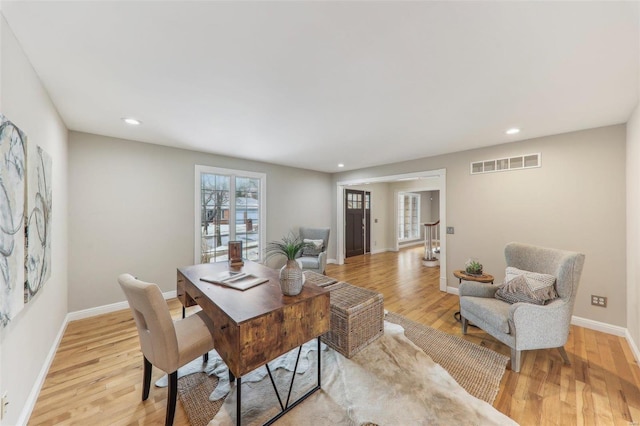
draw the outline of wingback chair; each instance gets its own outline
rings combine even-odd
[[[511,348],[511,368],[515,373],[520,371],[521,351],[526,350],[557,348],[566,364],[570,364],[564,346],[567,341],[574,304],[585,258],[584,254],[517,243],[509,243],[505,248],[506,265],[522,270],[556,276],[555,288],[559,297],[543,305],[538,305],[521,302],[510,304],[494,297],[498,286],[473,282],[463,282],[459,288],[462,329],[462,333],[466,335],[468,320]]]
[[[304,248],[302,254],[297,260],[300,266],[304,270],[310,270],[324,275],[327,260],[326,255],[330,232],[330,228],[320,228],[300,227],[299,233],[302,240],[322,240],[323,244],[319,249],[311,248]]]
[[[171,317],[169,309],[158,286],[154,284],[141,281],[128,274],[123,274],[118,277],[118,281],[129,303],[138,331],[141,349],[143,354],[143,378],[142,401],[146,400],[149,394],[152,365],[168,373],[168,398],[165,425],[172,426],[175,413],[177,390],[177,369],[213,349],[213,323],[203,311],[174,322]]]

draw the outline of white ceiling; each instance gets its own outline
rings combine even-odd
[[[47,89],[69,129],[328,172],[338,171],[338,162],[348,170],[576,130],[626,122],[638,99],[639,53],[638,2],[367,2],[329,2],[97,1],[3,1],[2,12]],[[129,127],[120,120],[129,115],[144,121],[142,127]],[[515,137],[503,133],[514,125],[524,130]]]

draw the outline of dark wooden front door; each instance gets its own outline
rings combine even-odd
[[[345,234],[345,257],[349,257],[364,254],[364,242],[365,192],[357,190],[345,189],[345,221],[346,225]]]

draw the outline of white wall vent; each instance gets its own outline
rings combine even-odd
[[[470,165],[470,174],[476,174],[515,170],[525,169],[541,167],[541,153],[530,154],[497,159],[472,162]]]

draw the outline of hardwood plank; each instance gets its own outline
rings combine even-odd
[[[129,309],[69,323],[65,332],[30,419],[29,425],[87,424],[98,425],[138,425],[163,424],[165,415],[167,392],[152,385],[149,400],[141,402],[142,361],[136,329]],[[566,348],[572,365],[564,365],[556,350],[527,351],[523,353],[521,373],[505,372],[494,407],[523,425],[535,424],[572,425],[619,424],[628,426],[627,417],[633,422],[640,422],[640,370],[625,339],[578,327],[572,326]],[[327,265],[326,275],[382,293],[386,309],[509,356],[510,349],[478,328],[471,327],[468,335],[462,337],[460,324],[454,320],[453,313],[458,310],[458,296],[439,291],[439,269],[421,266],[422,246],[393,252],[347,258],[345,265]],[[178,403],[174,425],[189,425],[182,405]],[[181,318],[181,305],[176,298],[168,302],[173,318]],[[153,369],[152,382],[161,377],[163,372]],[[187,309],[188,314],[197,311],[198,307]],[[501,271],[487,271],[498,277]]]

